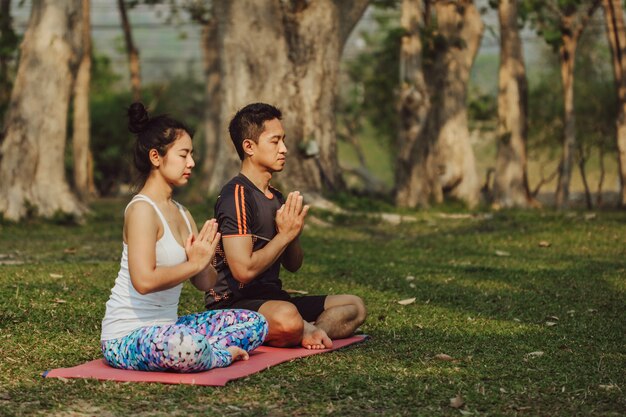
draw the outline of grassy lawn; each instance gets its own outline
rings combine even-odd
[[[626,212],[507,212],[458,215],[436,211],[413,213],[416,220],[396,226],[362,216],[346,217],[314,212],[331,226],[310,226],[303,235],[307,263],[297,275],[283,274],[286,287],[316,293],[354,293],[365,299],[370,315],[361,330],[372,338],[362,345],[283,364],[220,388],[150,384],[128,384],[82,380],[41,379],[41,372],[56,367],[67,367],[99,357],[99,329],[109,291],[117,272],[120,252],[122,200],[98,201],[87,224],[81,227],[35,222],[20,226],[0,223],[0,415],[110,416],[115,415],[260,415],[283,416],[301,415],[518,416],[623,416],[626,409]],[[181,302],[180,314],[202,309],[201,294],[186,285]],[[197,220],[206,219],[207,207],[191,207]],[[465,405],[455,409],[449,400],[460,395]],[[413,298],[415,302],[403,306],[397,301]]]

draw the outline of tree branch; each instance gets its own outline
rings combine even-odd
[[[355,26],[362,16],[369,4],[369,0],[354,0],[350,1],[342,0],[333,0],[339,12],[339,32],[341,44],[343,45]]]
[[[578,40],[582,34],[588,22],[594,14],[596,9],[600,6],[601,0],[593,0],[593,1],[586,13],[582,17],[580,21],[576,26],[573,31],[573,39]]]

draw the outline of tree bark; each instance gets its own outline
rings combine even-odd
[[[395,198],[397,206],[406,207],[428,206],[432,199],[441,202],[442,196],[437,177],[435,155],[435,144],[424,133],[431,107],[429,93],[425,79],[422,59],[423,49],[421,38],[421,30],[423,26],[423,0],[403,0],[401,10],[401,25],[404,31],[400,55],[399,129],[398,140],[398,153],[396,161],[395,178],[396,185]]]
[[[208,195],[211,194],[210,186],[213,173],[216,164],[219,148],[225,144],[219,141],[220,115],[221,100],[220,89],[220,82],[221,78],[220,71],[219,46],[218,39],[218,24],[215,15],[203,23],[202,36],[202,42],[203,60],[206,85],[205,93],[206,99],[206,103],[204,119],[204,141],[205,147],[204,151],[203,164],[201,183],[201,190]]]
[[[615,82],[617,93],[617,100],[618,108],[616,124],[616,138],[618,153],[618,160],[620,184],[619,199],[619,205],[626,208],[626,31],[624,23],[623,11],[620,0],[603,0],[603,5],[606,24],[607,35],[611,49]]]
[[[559,48],[559,58],[564,99],[564,126],[563,147],[555,196],[555,203],[557,208],[564,208],[569,202],[571,176],[573,168],[573,158],[576,146],[575,110],[574,105],[574,71],[576,48],[587,23],[599,5],[600,0],[593,0],[586,11],[578,16],[574,7],[571,14],[562,15],[560,24],[561,30],[561,44]]]
[[[498,131],[497,154],[493,193],[493,204],[497,207],[528,207],[532,201],[528,184],[527,173],[526,141],[527,137],[527,85],[526,72],[522,47],[518,25],[518,13],[517,0],[500,0],[498,8],[500,27],[500,55],[498,109]]]
[[[470,71],[480,44],[484,26],[479,12],[471,0],[460,0],[456,2],[438,0],[434,5],[437,21],[438,34],[445,39],[445,46],[435,51],[434,64],[427,71],[427,79],[432,91],[430,95],[433,108],[427,127],[427,134],[432,142],[437,144],[436,156],[438,167],[438,179],[442,191],[448,195],[463,201],[471,208],[478,203],[480,186],[468,129],[466,101]]]
[[[283,110],[283,124],[286,131],[289,154],[285,171],[276,177],[283,188],[296,188],[303,192],[315,193],[342,187],[342,181],[337,156],[334,112],[340,58],[345,41],[351,30],[367,7],[368,0],[343,1],[339,0],[320,0],[312,2],[301,0],[242,0],[235,2],[221,0],[214,3],[219,21],[218,27],[220,44],[222,100],[220,138],[221,145],[211,180],[211,191],[217,191],[239,169],[239,161],[227,135],[227,124],[236,111],[248,103],[262,101],[275,105]]]
[[[574,152],[576,147],[576,135],[574,101],[574,70],[575,56],[578,39],[571,36],[565,32],[562,40],[562,44],[559,50],[559,57],[564,100],[564,133],[562,154],[555,198],[555,203],[558,208],[564,207],[569,200],[569,187],[571,179]]]
[[[73,137],[72,141],[74,166],[73,168],[74,186],[81,199],[85,201],[97,196],[93,173],[93,158],[90,148],[90,121],[89,98],[91,75],[91,36],[90,13],[90,0],[82,0],[83,25],[82,34],[83,52],[76,78],[74,93]]]
[[[118,4],[127,52],[129,63],[130,78],[133,98],[134,101],[141,101],[141,74],[139,56],[138,50],[133,40],[130,22],[128,18],[126,6],[123,0],[118,0]]]
[[[65,177],[64,162],[68,108],[74,76],[81,58],[81,31],[82,23],[81,0],[43,0],[33,3],[27,29],[21,47],[21,57],[8,111],[6,117],[6,133],[0,151],[0,212],[7,219],[16,221],[26,216],[32,208],[41,216],[48,217],[58,212],[81,216],[85,209],[70,190]]]

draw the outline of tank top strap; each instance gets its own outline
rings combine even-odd
[[[189,233],[191,234],[193,233],[191,225],[189,220],[185,212],[185,209],[183,205],[173,200],[172,200],[178,208],[187,226]]]
[[[157,206],[150,198],[145,195],[141,194],[136,194],[131,200],[125,208],[125,212],[131,204],[139,201],[143,201],[149,203],[154,209],[158,215],[162,223],[165,230],[163,231],[171,233],[169,225],[165,218]]]

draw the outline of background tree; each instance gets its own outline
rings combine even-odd
[[[497,0],[491,2],[492,6],[497,6],[500,29],[500,54],[498,102],[497,156],[493,189],[493,204],[499,207],[527,207],[532,201],[528,185],[526,148],[527,128],[527,86],[526,71],[518,20],[518,0]]]
[[[444,0],[431,0],[432,16],[427,13],[426,29],[430,31],[425,49],[426,57],[424,66],[427,84],[430,88],[431,110],[425,132],[427,141],[434,144],[439,186],[445,194],[463,201],[471,207],[478,203],[480,187],[476,171],[474,155],[470,142],[467,115],[467,92],[471,69],[481,41],[484,27],[480,14],[472,0],[461,0],[453,2]]]
[[[121,23],[124,35],[125,44],[129,63],[129,69],[133,101],[137,101],[141,100],[141,72],[139,56],[139,52],[133,40],[131,23],[128,17],[127,8],[124,0],[118,0],[118,8],[120,13]]]
[[[48,0],[33,3],[29,22],[21,47],[21,56],[8,110],[6,116],[6,132],[0,151],[0,211],[6,219],[18,220],[26,216],[31,209],[41,215],[47,217],[59,212],[79,216],[85,211],[70,189],[65,178],[64,161],[68,109],[74,77],[81,58],[82,13],[80,0]]]
[[[438,184],[434,145],[424,133],[430,110],[430,95],[424,75],[423,64],[422,32],[424,24],[424,3],[420,0],[403,0],[401,8],[401,25],[404,30],[401,44],[400,61],[400,76],[398,149],[396,163],[396,187],[395,200],[397,205],[404,207],[427,206],[433,196],[436,201],[442,201],[441,189]]]
[[[91,56],[92,48],[90,16],[90,0],[82,0],[82,43],[83,47],[82,58],[77,73],[74,89],[73,112],[73,135],[72,140],[73,172],[74,186],[80,197],[84,200],[97,196],[94,180],[93,169],[93,158],[90,148],[90,116],[89,101],[91,77]]]
[[[576,146],[576,126],[574,102],[574,71],[577,46],[580,38],[589,20],[600,4],[600,0],[525,0],[525,10],[540,35],[558,52],[563,92],[564,114],[563,146],[559,171],[559,175],[555,197],[557,207],[564,207],[569,201],[569,189]]]
[[[616,137],[620,184],[619,203],[622,207],[626,207],[626,29],[624,23],[623,11],[620,0],[602,0],[606,25],[606,30],[612,54],[613,71],[615,86],[617,90],[617,100]]]
[[[222,81],[220,143],[229,144],[226,126],[228,121],[238,109],[251,102],[265,101],[276,105],[284,110],[283,122],[287,133],[290,158],[285,171],[278,179],[287,188],[297,188],[311,196],[323,190],[333,190],[342,185],[336,153],[335,108],[339,62],[345,41],[367,6],[367,0],[347,2],[336,0],[322,0],[311,2],[300,0],[283,1],[273,0],[254,1],[246,0],[235,2],[221,0],[213,2],[218,22]],[[211,181],[211,191],[217,190],[238,170],[239,162],[232,145],[220,146]]]

